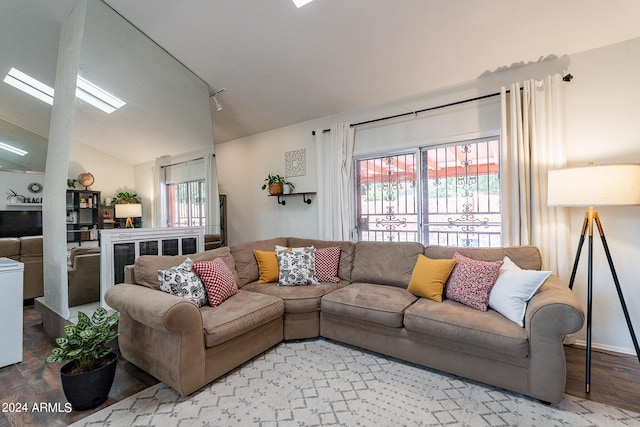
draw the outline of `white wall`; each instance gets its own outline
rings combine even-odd
[[[591,161],[598,163],[640,162],[640,82],[637,77],[640,66],[640,39],[572,55],[570,69],[576,78],[565,90],[565,132],[570,166],[579,166]],[[637,285],[640,269],[640,207],[611,207],[598,209],[622,288],[637,335],[640,340],[640,289]],[[594,271],[593,342],[617,351],[626,350],[633,353],[633,347],[599,237],[595,236],[594,243]],[[574,290],[586,308],[586,243]],[[572,234],[571,249],[575,251],[585,211],[572,208]],[[620,185],[639,185],[639,183],[620,183]],[[578,338],[586,339],[583,332]]]
[[[75,141],[71,145],[69,172],[69,178],[77,179],[79,174],[85,172],[89,172],[94,176],[95,182],[89,189],[101,192],[101,202],[112,197],[119,191],[135,191],[135,179],[134,166],[123,159],[117,158],[91,147]],[[77,188],[83,188],[78,183]],[[126,157],[126,153],[123,153],[123,157]]]
[[[569,56],[564,56],[483,75],[471,82],[402,100],[389,105],[335,115],[216,145],[220,191],[227,195],[228,237],[230,244],[285,235],[316,238],[318,232],[316,204],[309,206],[296,199],[287,200],[287,206],[280,206],[260,188],[268,173],[284,173],[284,152],[305,148],[307,155],[307,176],[291,178],[298,190],[315,191],[315,146],[311,131],[318,128],[328,128],[332,123],[357,122],[419,109],[493,92],[512,82],[564,71],[575,75],[573,82],[565,85],[567,154],[570,164],[582,164],[587,161],[604,162],[640,162],[640,83],[635,75],[640,68],[640,39]],[[424,119],[381,123],[356,129],[356,153],[360,154],[412,147],[490,133],[499,127],[499,111],[496,98],[421,115]],[[640,207],[600,209],[601,216],[633,321],[640,333],[640,288],[634,286],[640,271],[640,234]],[[596,269],[593,344],[630,353],[633,349],[601,248],[596,244]],[[586,272],[582,264],[574,289],[581,302],[586,306],[585,288]],[[572,213],[572,229],[576,238],[567,244],[575,251],[583,215],[579,209]],[[577,338],[584,339],[584,332]]]
[[[7,207],[8,200],[6,198],[8,191],[12,190],[21,195],[28,197],[45,197],[46,191],[46,185],[41,192],[36,194],[32,193],[28,190],[28,184],[35,183],[44,184],[44,173],[21,173],[0,171],[0,190],[2,190],[2,197],[0,197],[0,210],[41,210],[42,206],[20,206],[19,208],[13,207]]]

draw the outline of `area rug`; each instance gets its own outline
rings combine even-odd
[[[190,396],[182,397],[172,389],[160,383],[77,422],[73,426],[341,426],[541,426],[607,426],[640,425],[640,414],[566,395],[559,405],[546,405],[528,397],[419,366],[323,339],[282,343]]]

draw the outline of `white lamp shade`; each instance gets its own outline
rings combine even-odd
[[[118,218],[129,218],[129,217],[133,218],[142,216],[142,209],[141,204],[115,204],[115,217]]]
[[[597,206],[607,206],[640,205],[640,164],[611,164],[607,165],[596,165],[548,171],[548,206],[563,206],[567,207],[576,206],[582,207]]]

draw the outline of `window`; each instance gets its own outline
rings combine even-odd
[[[365,159],[356,161],[357,191],[358,191],[356,207],[357,215],[357,239],[367,241],[418,241],[419,237],[418,228],[418,208],[416,172],[416,152]]]
[[[423,242],[430,244],[471,247],[482,247],[501,246],[501,227],[499,161],[499,140],[493,139],[421,150],[423,193],[422,203],[423,209]]]
[[[357,239],[373,241],[419,241],[425,244],[477,247],[499,246],[501,241],[500,168],[500,145],[497,137],[448,145],[424,148],[418,153],[404,153],[356,160],[357,187]]]
[[[205,180],[199,180],[167,185],[167,192],[169,227],[204,226],[206,222],[205,217],[206,213]]]

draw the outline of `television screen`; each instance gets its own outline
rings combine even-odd
[[[27,236],[42,235],[42,211],[0,211],[0,237],[20,237]]]

